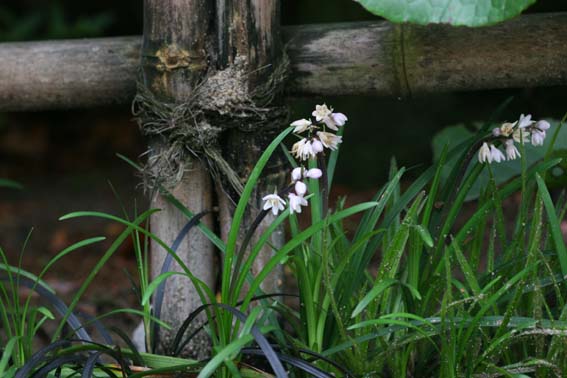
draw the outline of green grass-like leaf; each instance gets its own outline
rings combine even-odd
[[[263,169],[272,155],[274,151],[280,144],[283,140],[294,129],[290,127],[281,133],[270,144],[263,153],[251,173],[248,179],[241,196],[235,209],[231,226],[227,239],[226,250],[224,257],[224,267],[221,282],[221,294],[223,303],[232,303],[238,298],[230,298],[230,285],[233,261],[236,251],[237,241],[244,215],[245,210],[248,204],[251,195]]]
[[[6,179],[0,179],[0,187],[4,187],[14,189],[18,189],[20,190],[24,188],[21,184],[15,181]]]
[[[536,173],[536,180],[539,190],[539,192],[544,204],[548,218],[549,224],[549,228],[560,264],[562,273],[565,278],[567,275],[567,248],[566,248],[561,229],[560,221],[557,216],[554,205],[552,201],[548,190],[543,180],[540,175]]]

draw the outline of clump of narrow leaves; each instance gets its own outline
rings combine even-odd
[[[259,159],[239,199],[227,240],[223,241],[200,221],[207,212],[194,214],[163,188],[161,193],[187,217],[187,223],[170,247],[147,229],[147,220],[157,210],[149,210],[131,219],[97,212],[75,212],[61,219],[96,217],[121,223],[125,230],[115,239],[67,307],[41,279],[3,262],[1,304],[7,309],[1,319],[7,338],[0,357],[0,373],[7,377],[79,376],[86,377],[139,377],[152,375],[241,377],[363,377],[498,377],[523,376],[560,377],[567,367],[564,357],[567,333],[566,286],[567,252],[561,228],[567,209],[565,191],[550,192],[545,182],[548,172],[562,162],[553,155],[553,146],[562,125],[546,130],[552,138],[544,157],[531,163],[521,140],[512,155],[520,173],[504,182],[496,180],[492,165],[478,162],[479,148],[495,135],[490,122],[440,152],[437,161],[408,185],[402,185],[407,172],[392,160],[389,178],[370,201],[346,208],[344,199],[330,205],[329,194],[347,117],[322,104],[312,113],[316,120],[297,120],[271,143]],[[121,311],[140,315],[144,322],[146,352],[139,350],[122,330],[106,331],[97,319],[87,319],[83,325],[74,311],[79,298],[120,245],[131,237],[138,262],[138,276],[133,278],[141,309]],[[170,344],[163,344],[159,332],[166,326],[160,319],[166,281],[174,275],[183,275],[196,289],[203,305],[188,316]],[[190,232],[203,232],[218,249],[224,265],[217,288],[208,287],[186,267],[175,251]],[[264,207],[248,230],[241,232],[243,218],[264,167],[281,145],[290,162],[290,184],[264,197]],[[276,267],[286,264],[298,289],[297,293],[264,293],[260,285]],[[196,334],[205,330],[211,339],[211,357],[201,362],[185,358],[180,354]],[[50,345],[33,353],[30,341],[43,322],[53,320],[58,313],[59,325]],[[149,276],[147,247],[150,240],[169,252],[157,277]],[[13,293],[20,284],[31,288],[47,299],[47,307],[22,306]],[[261,271],[251,274],[252,262],[267,245],[274,252]],[[271,245],[271,235],[286,224],[291,234],[283,245]],[[92,237],[61,252],[46,268],[76,249],[103,240]],[[294,131],[300,139],[289,152],[283,141]],[[523,198],[515,203],[516,217],[506,215],[517,193]],[[100,341],[87,332],[84,324],[95,324]],[[270,224],[259,236],[256,227],[269,216]],[[285,304],[285,297],[294,297],[300,303],[296,307]],[[173,262],[178,262],[182,272],[170,271]],[[478,187],[479,177],[486,174],[490,179]],[[122,347],[117,346],[110,334],[119,337]],[[475,202],[469,202],[473,188]],[[308,206],[309,214],[301,213]]]

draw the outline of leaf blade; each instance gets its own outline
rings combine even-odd
[[[535,2],[535,0],[504,0],[500,2],[494,2],[482,0],[470,1],[462,0],[429,1],[401,0],[355,0],[370,12],[376,15],[381,16],[393,22],[402,23],[408,22],[423,25],[431,23],[443,23],[462,26],[478,26],[491,25],[515,17]]]

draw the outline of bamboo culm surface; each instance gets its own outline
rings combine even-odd
[[[400,97],[436,92],[567,85],[567,13],[526,15],[494,26],[482,28],[453,27],[444,25],[421,26],[397,25],[385,21],[293,26],[283,28],[282,35],[291,63],[290,80],[285,84],[288,95],[320,95],[369,94]],[[14,43],[0,43],[0,111],[21,111],[78,108],[117,104],[129,104],[135,92],[141,44],[141,37],[119,37],[113,38]]]

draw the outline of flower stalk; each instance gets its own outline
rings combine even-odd
[[[290,209],[290,214],[301,213],[303,207],[309,206],[305,196],[308,192],[308,188],[303,179],[317,179],[322,178],[323,183],[319,189],[322,199],[322,207],[323,215],[327,215],[328,207],[328,201],[327,197],[328,185],[325,169],[325,149],[336,150],[341,142],[343,137],[327,130],[336,131],[344,125],[348,119],[343,113],[334,113],[332,108],[324,104],[317,105],[311,116],[315,118],[315,122],[305,118],[294,121],[290,125],[300,140],[292,145],[291,154],[301,163],[291,171],[291,181],[290,188],[287,193],[287,202],[277,193],[269,194],[264,197],[264,211],[271,211],[274,215],[283,210],[286,202]],[[304,162],[315,163],[315,167],[307,168],[302,164]]]

